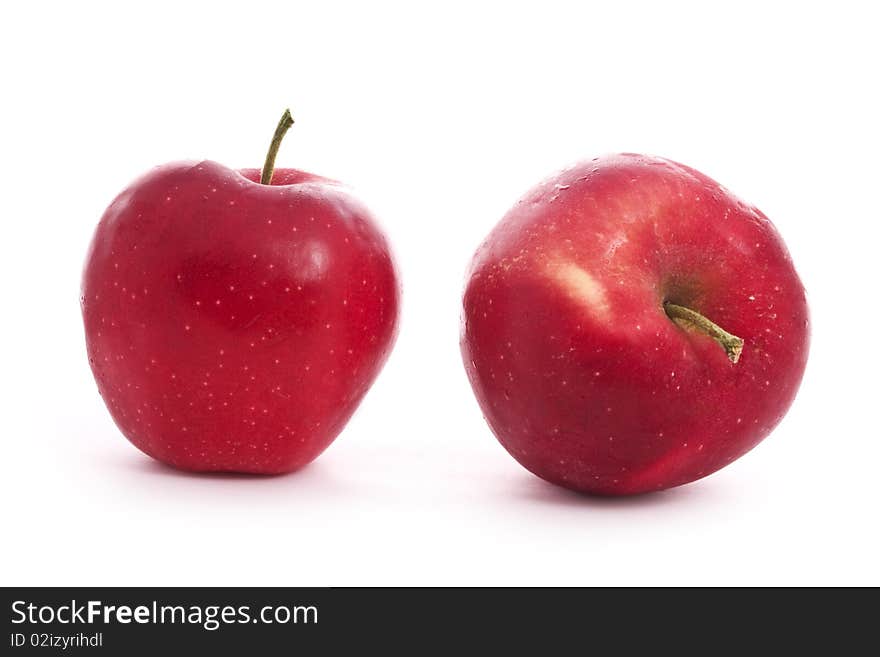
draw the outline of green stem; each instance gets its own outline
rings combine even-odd
[[[274,134],[262,169],[260,183],[267,185],[271,184],[272,177],[275,166],[275,160],[283,137],[294,122],[289,109],[286,109],[283,114],[277,126]]]
[[[682,328],[693,328],[707,335],[716,341],[725,351],[730,361],[735,364],[740,358],[744,344],[742,339],[726,331],[702,315],[688,308],[669,302],[664,302],[664,309],[667,315]]]

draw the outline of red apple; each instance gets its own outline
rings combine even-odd
[[[185,470],[273,474],[293,471],[316,458],[342,430],[384,364],[396,336],[399,289],[389,245],[368,210],[338,182],[292,169],[272,170],[279,142],[292,121],[285,112],[262,171],[248,168],[237,172],[210,161],[166,164],[138,179],[112,202],[97,227],[85,265],[81,299],[89,360],[102,397],[120,430],[135,446],[160,461]]]
[[[465,292],[461,348],[467,373],[489,425],[506,450],[527,469],[550,482],[579,491],[610,495],[634,494],[677,486],[704,477],[746,453],[771,432],[792,403],[803,374],[808,353],[809,321],[804,291],[783,241],[768,218],[709,178],[686,166],[660,158],[623,154],[599,158],[570,167],[527,193],[498,224],[475,255]]]

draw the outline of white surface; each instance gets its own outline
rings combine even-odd
[[[188,585],[547,584],[880,584],[878,512],[877,340],[866,331],[878,326],[878,104],[876,70],[880,52],[868,3],[837,3],[822,9],[779,3],[531,3],[532,9],[476,3],[361,3],[153,3],[135,11],[123,3],[15,3],[5,8],[0,32],[3,211],[2,301],[3,389],[0,572],[1,584]],[[779,429],[752,453],[709,479],[664,494],[619,501],[595,500],[557,490],[528,474],[502,450],[483,423],[457,352],[459,300],[466,264],[479,241],[523,191],[570,160],[621,150],[661,154],[699,168],[762,209],[782,231],[809,292],[814,324],[812,354],[800,396]],[[401,335],[391,360],[348,428],[319,460],[297,475],[269,479],[188,476],[163,468],[136,451],[117,432],[98,395],[86,361],[78,303],[79,274],[91,232],[106,204],[137,174],[167,160],[205,157],[233,166],[259,166],[281,109],[290,104],[297,120],[278,161],[352,183],[382,219],[400,261],[405,293]]]

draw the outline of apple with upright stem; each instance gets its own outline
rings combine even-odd
[[[806,365],[809,339],[809,316],[804,290],[779,233],[764,215],[703,174],[667,159],[622,153],[587,161],[568,168],[532,189],[502,219],[475,254],[464,295],[461,347],[466,371],[488,424],[505,449],[528,470],[552,483],[591,494],[622,495],[659,490],[691,482],[724,467],[757,445],[781,420],[794,399]]]
[[[273,168],[280,141],[293,121],[287,110],[278,125],[262,169],[233,170],[211,161],[170,163],[153,169],[118,195],[101,218],[88,252],[82,284],[81,303],[89,361],[101,395],[120,430],[139,449],[162,462],[184,470],[272,474],[293,471],[315,459],[341,431],[372,384],[393,347],[397,326],[400,287],[388,242],[368,209],[338,182],[298,170]]]

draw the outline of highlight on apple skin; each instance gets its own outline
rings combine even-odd
[[[789,409],[803,376],[809,348],[809,316],[804,290],[780,235],[766,216],[703,174],[667,159],[620,153],[579,163],[542,182],[518,201],[479,247],[471,266],[463,299],[461,348],[466,371],[487,422],[501,444],[522,466],[549,482],[578,491],[603,495],[626,495],[666,489],[705,477],[745,454],[769,434]]]
[[[183,470],[276,474],[296,470],[316,458],[342,430],[385,363],[396,337],[400,289],[389,245],[370,212],[340,183],[292,169],[273,169],[278,143],[292,120],[285,112],[263,168],[236,171],[210,161],[171,163],[154,169],[124,190],[105,211],[92,240],[84,271],[81,302],[89,360],[99,390],[116,424],[128,440],[148,455]]]

